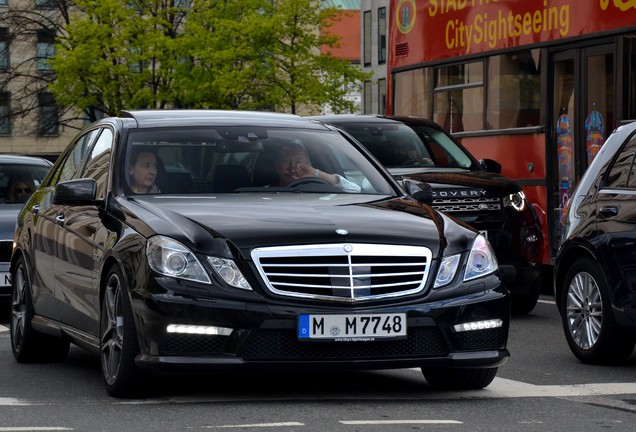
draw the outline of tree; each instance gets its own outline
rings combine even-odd
[[[176,103],[173,87],[182,50],[179,37],[188,9],[173,0],[140,0],[123,2],[119,0],[75,0],[76,11],[71,17],[64,36],[60,37],[52,63],[57,76],[56,81],[50,85],[58,103],[89,113],[97,110],[109,115],[117,115],[125,108],[163,108]]]
[[[230,109],[261,109],[268,108],[296,112],[299,107],[329,103],[336,109],[352,109],[352,103],[343,99],[347,86],[356,85],[369,76],[347,61],[320,54],[320,45],[335,46],[339,38],[318,31],[328,27],[328,18],[333,16],[334,10],[321,10],[318,0],[198,0],[194,2],[170,0],[75,0],[77,13],[72,14],[58,43],[52,64],[58,78],[50,86],[58,102],[84,112],[96,109],[110,115],[117,115],[122,109],[180,107]]]
[[[371,75],[363,72],[356,66],[346,60],[320,53],[320,47],[335,48],[340,44],[340,36],[332,35],[328,31],[333,22],[339,19],[338,11],[332,8],[319,9],[315,0],[280,0],[274,2],[276,10],[273,27],[274,31],[269,46],[271,53],[267,60],[269,80],[272,84],[268,95],[273,105],[287,108],[293,113],[303,106],[330,104],[333,110],[337,112],[343,110],[351,111],[356,109],[353,103],[345,98],[352,87],[360,88],[363,81],[369,79]]]

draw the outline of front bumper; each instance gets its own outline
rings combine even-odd
[[[506,348],[509,327],[510,305],[509,295],[503,287],[497,289],[435,302],[407,302],[378,305],[344,307],[340,305],[270,304],[228,300],[196,300],[164,294],[133,298],[133,309],[136,319],[141,354],[136,359],[138,366],[149,369],[192,372],[222,367],[293,368],[358,368],[375,369],[432,366],[469,367],[495,367],[505,363],[510,355]],[[301,341],[297,336],[298,314],[361,313],[393,313],[404,312],[407,317],[407,337],[403,339],[341,342],[329,341]],[[168,324],[216,326],[231,330],[227,336],[167,333]],[[458,332],[454,328],[455,324],[500,318],[504,324],[499,328]]]

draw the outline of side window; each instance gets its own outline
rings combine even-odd
[[[615,159],[612,166],[609,170],[604,182],[604,187],[610,189],[630,187],[632,188],[636,188],[636,167],[634,167],[634,156],[636,149],[636,138],[632,136],[632,139],[624,146]]]
[[[97,184],[97,199],[103,199],[106,197],[108,177],[110,164],[110,158],[113,140],[113,132],[105,127],[94,145],[84,171],[83,177],[92,178],[96,180]]]
[[[72,146],[74,147],[66,154],[64,161],[57,167],[55,173],[50,177],[48,185],[54,187],[57,183],[75,178],[78,176],[82,161],[91,142],[93,141],[99,130],[93,130],[78,138]]]

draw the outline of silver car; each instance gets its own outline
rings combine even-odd
[[[9,310],[5,307],[11,296],[11,284],[9,268],[13,245],[13,237],[18,214],[29,197],[42,182],[52,165],[50,161],[37,157],[17,155],[1,154],[0,159],[0,308]]]

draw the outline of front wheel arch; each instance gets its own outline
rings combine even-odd
[[[554,299],[559,312],[561,311],[562,292],[563,288],[564,280],[569,269],[573,263],[581,259],[588,258],[597,262],[598,262],[598,258],[587,248],[582,246],[576,246],[578,247],[571,248],[561,256],[557,267],[555,267],[553,276],[554,280]]]

